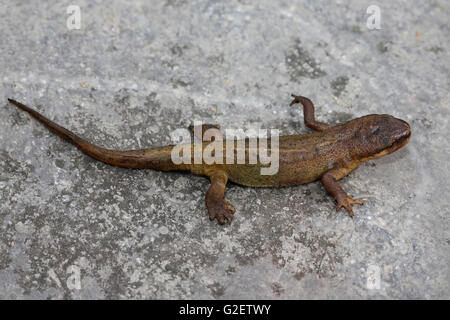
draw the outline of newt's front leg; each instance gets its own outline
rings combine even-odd
[[[352,219],[354,218],[353,211],[351,205],[356,204],[363,205],[362,201],[354,199],[345,192],[337,181],[338,180],[349,173],[353,169],[341,168],[336,168],[330,170],[323,175],[321,179],[322,182],[327,191],[334,197],[337,203],[336,211],[343,207],[346,209]]]
[[[212,172],[209,174],[211,185],[206,194],[206,204],[209,214],[210,220],[218,219],[217,220],[219,224],[223,224],[226,222],[225,219],[231,222],[235,211],[234,207],[230,204],[228,200],[223,199],[228,178],[226,172],[218,170]]]

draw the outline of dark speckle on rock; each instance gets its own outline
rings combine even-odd
[[[377,48],[380,53],[384,53],[388,52],[392,43],[391,41],[381,41],[377,44]]]
[[[55,161],[55,165],[60,168],[64,168],[65,161],[60,159],[56,159]]]
[[[184,46],[175,45],[169,49],[171,50],[170,51],[173,55],[180,56],[182,55],[184,50],[188,48],[185,44]]]
[[[349,26],[347,24],[344,28],[344,30],[349,31],[356,34],[362,34],[362,31],[360,26],[358,25],[353,25]]]
[[[344,123],[354,118],[354,115],[350,113],[342,112],[332,111],[328,117],[328,122],[331,124],[337,124]]]
[[[285,58],[285,62],[288,68],[290,75],[292,81],[296,82],[300,82],[303,77],[314,79],[325,76],[327,74],[321,68],[316,60],[302,45],[301,40],[296,40],[293,46],[289,50]]]
[[[220,283],[214,282],[213,284],[208,286],[208,287],[211,291],[211,292],[214,297],[215,298],[219,298],[223,296],[225,291],[224,287],[219,284]]]
[[[431,46],[428,50],[433,53],[438,54],[444,51],[444,50],[442,47],[438,46],[434,46],[432,48]]]
[[[338,98],[345,89],[348,83],[349,79],[347,76],[341,76],[339,77],[338,77],[331,82],[331,87],[333,90],[333,94]]]
[[[284,289],[281,284],[275,282],[273,283],[272,283],[271,287],[275,296],[278,297],[284,292]]]

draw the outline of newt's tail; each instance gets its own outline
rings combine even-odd
[[[171,160],[171,146],[137,150],[120,151],[107,149],[97,146],[87,141],[43,116],[39,113],[23,104],[12,99],[7,100],[20,109],[28,113],[51,131],[78,148],[86,154],[98,160],[111,165],[130,168],[151,168],[164,171],[179,170],[186,170],[187,168],[173,164]]]

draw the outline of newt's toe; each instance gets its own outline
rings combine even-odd
[[[235,213],[235,209],[233,205],[227,200],[224,200],[224,205],[225,209],[233,214]]]
[[[218,223],[222,225],[226,223],[228,221],[230,224],[234,217],[235,209],[228,200],[221,200],[223,201],[219,201],[212,203],[211,202],[208,206],[209,213],[209,217],[211,221],[215,219],[217,219]]]
[[[355,204],[362,205],[363,205],[363,202],[360,200],[356,200],[351,197],[352,196],[347,196],[347,197],[341,200],[338,200],[336,211],[339,211],[339,209],[344,208],[345,208],[351,218],[354,219],[354,215],[353,210],[351,205]]]
[[[294,99],[290,104],[290,106],[292,106],[297,103],[300,103],[300,97],[293,94],[291,94],[291,97],[295,98]]]

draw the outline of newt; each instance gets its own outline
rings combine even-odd
[[[227,182],[231,181],[238,184],[251,187],[280,187],[300,185],[320,180],[327,191],[333,196],[337,203],[336,212],[343,207],[353,220],[354,215],[352,205],[363,205],[362,201],[354,199],[345,192],[338,181],[346,176],[362,162],[390,154],[406,145],[410,139],[411,131],[409,124],[402,120],[386,114],[370,114],[335,126],[315,120],[314,106],[311,100],[303,96],[291,95],[294,99],[290,106],[300,103],[303,107],[304,124],[316,132],[309,134],[298,134],[279,137],[279,168],[277,173],[272,175],[261,175],[259,169],[264,166],[259,161],[254,164],[207,163],[193,164],[187,163],[175,164],[171,157],[173,145],[136,150],[110,150],[93,144],[48,119],[36,111],[17,101],[10,99],[8,101],[28,113],[50,130],[91,157],[110,165],[129,168],[148,168],[164,171],[189,171],[195,174],[209,177],[211,184],[206,193],[206,205],[210,220],[216,219],[220,225],[233,220],[235,209],[224,197]],[[246,154],[252,151],[247,140],[246,145]],[[203,140],[201,147],[205,148],[210,143]]]

